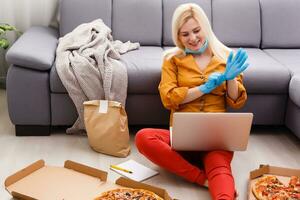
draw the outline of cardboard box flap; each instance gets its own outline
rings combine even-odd
[[[13,193],[11,193],[14,198],[24,200],[39,200],[26,195],[13,191],[11,192]]]
[[[256,170],[251,171],[250,174],[250,179],[254,179],[265,174],[273,174],[283,176],[300,176],[300,171],[296,169],[285,168],[272,166],[266,165],[260,165],[260,168]]]
[[[44,160],[39,160],[34,163],[26,167],[12,175],[7,178],[6,177],[5,184],[5,188],[6,188],[16,182],[27,176],[37,170],[45,166],[45,164]]]
[[[296,169],[286,168],[271,166],[269,168],[269,172],[267,173],[272,174],[274,174],[282,176],[300,176],[300,172],[299,168],[298,170]]]
[[[156,187],[143,183],[137,182],[133,180],[122,177],[121,177],[116,180],[116,184],[127,187],[143,189],[149,190],[155,193],[161,197],[165,200],[172,200],[168,193],[164,189]]]
[[[253,179],[263,175],[264,174],[268,173],[269,171],[269,165],[260,165],[260,168],[252,171],[250,173],[250,179]]]
[[[92,176],[99,178],[100,178],[101,181],[106,181],[107,179],[107,172],[94,168],[78,163],[77,163],[73,161],[68,160],[66,161],[65,162],[64,167],[70,169]]]

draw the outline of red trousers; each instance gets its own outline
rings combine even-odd
[[[207,152],[191,151],[192,152],[184,151],[184,152],[172,150],[170,146],[170,134],[169,130],[147,128],[139,131],[136,135],[135,139],[137,150],[154,163],[178,175],[191,182],[203,185],[206,179],[208,179],[209,189],[211,196],[213,200],[233,200],[235,192],[234,179],[232,175],[230,164],[233,156],[233,152],[225,151],[211,151]]]

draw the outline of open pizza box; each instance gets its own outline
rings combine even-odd
[[[248,188],[248,200],[257,200],[252,191],[252,186],[256,181],[256,180],[265,175],[275,175],[283,184],[288,185],[289,181],[291,176],[300,176],[300,169],[294,169],[278,167],[266,165],[260,165],[260,168],[252,171],[251,170],[249,179]]]
[[[121,177],[115,181],[115,183],[107,181],[107,172],[83,165],[69,160],[65,161],[64,167],[47,166],[43,160],[40,160],[36,162],[10,176],[5,181],[5,188],[12,196],[18,199],[29,200],[92,200],[101,195],[102,192],[113,189],[126,187],[129,188],[136,188],[149,190],[157,194],[165,200],[172,200],[166,191],[166,190],[156,187]]]

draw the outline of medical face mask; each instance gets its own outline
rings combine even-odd
[[[188,54],[202,54],[207,49],[208,45],[208,40],[206,39],[203,45],[197,50],[190,50],[192,49],[185,48],[185,53]]]

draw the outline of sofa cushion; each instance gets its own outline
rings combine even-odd
[[[300,50],[298,49],[268,49],[263,51],[267,52],[266,53],[282,64],[290,70],[291,74],[300,74]]]
[[[298,74],[296,75],[291,78],[289,89],[289,96],[292,101],[299,107],[300,107],[300,74]]]
[[[229,46],[234,46],[238,47],[242,46],[247,47],[259,47],[261,40],[260,10],[259,0],[249,0],[245,1],[235,0],[212,0],[212,23],[214,32],[220,41]]]
[[[296,0],[260,0],[261,10],[262,20],[261,18],[262,24],[262,48],[300,48],[300,28],[299,24],[300,16],[300,1]]]
[[[251,94],[286,94],[288,91],[288,86],[290,78],[290,74],[288,69],[268,55],[260,49],[252,48],[244,48],[247,52],[249,57],[248,61],[250,65],[244,73],[244,83],[248,93]],[[172,47],[163,47],[164,50],[170,49]],[[238,49],[232,48],[236,51]]]
[[[174,45],[172,38],[172,32],[171,28],[172,24],[172,18],[174,10],[176,9],[178,5],[185,3],[195,3],[197,4],[203,9],[207,16],[210,22],[211,22],[211,0],[163,0],[163,45],[166,46],[170,46]]]
[[[160,47],[140,47],[139,50],[132,51],[125,54],[121,57],[127,68],[128,78],[128,94],[158,94],[158,86],[160,81],[160,77],[162,64],[162,55],[163,49]]]
[[[244,80],[246,88],[249,93],[262,94],[284,94],[288,92],[288,86],[290,78],[290,74],[286,67],[281,64],[261,50],[254,48],[246,48],[249,58],[248,60],[250,65],[244,73]]]
[[[128,87],[127,94],[158,94],[158,85],[160,81],[160,77],[162,62],[161,56],[163,51],[161,47],[141,47],[137,50],[131,51],[121,56],[122,62],[126,65],[127,69],[128,77]],[[60,79],[57,73],[56,69],[54,65],[51,70],[50,75],[50,88],[53,93],[67,93],[67,92]]]
[[[120,40],[124,42],[128,41],[136,42],[140,42],[141,45],[152,45],[161,46],[162,34],[162,4],[161,0],[125,0],[113,0],[112,27],[114,39]]]
[[[288,69],[260,49],[247,48],[246,50],[249,56],[250,67],[244,72],[244,83],[248,93],[257,94],[284,94],[288,92],[290,73]],[[160,81],[160,77],[162,62],[162,55],[163,49],[159,47],[140,47],[140,49],[126,53],[121,58],[127,68],[128,78],[128,94],[155,94],[159,92],[157,88]],[[66,90],[62,84],[57,74],[55,67],[53,67],[50,74],[50,87],[52,92],[59,93],[66,93]],[[168,49],[171,47],[164,47],[164,49]]]
[[[101,18],[105,24],[109,27],[111,27],[112,0],[90,0],[86,1],[78,0],[61,0],[59,11],[60,15],[60,25],[59,23],[60,31],[60,35],[63,36],[70,32],[80,24],[90,22],[96,19]]]

